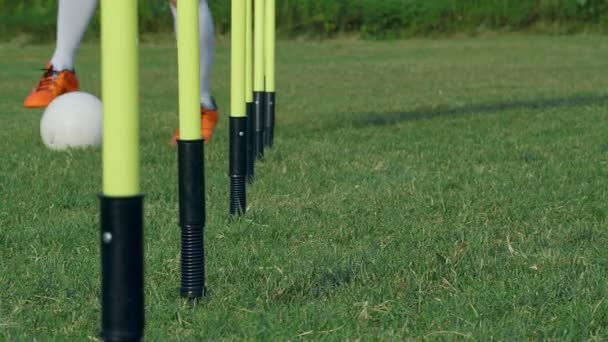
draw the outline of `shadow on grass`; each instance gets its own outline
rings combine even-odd
[[[590,105],[599,105],[608,104],[608,95],[601,95],[581,94],[576,96],[553,98],[539,99],[492,103],[484,104],[474,104],[452,108],[448,107],[432,108],[424,108],[401,112],[369,113],[365,114],[363,118],[355,121],[354,125],[359,127],[372,126],[386,126],[398,124],[402,122],[433,119],[440,117],[455,117],[468,115],[491,114],[499,112],[521,109],[532,110],[540,110],[569,107],[578,107]]]
[[[322,257],[308,268],[303,268],[301,273],[297,276],[297,281],[276,292],[272,297],[273,300],[280,302],[290,302],[296,300],[306,300],[330,297],[338,293],[353,283],[365,281],[365,274],[370,264],[367,258],[354,260],[342,260],[329,257]]]

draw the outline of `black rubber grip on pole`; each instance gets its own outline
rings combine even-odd
[[[247,167],[247,117],[230,117],[230,140],[229,163],[230,191],[230,196],[229,211],[230,215],[240,215],[245,213],[246,209],[246,189]]]
[[[205,284],[205,269],[204,230],[206,217],[205,208],[204,165],[204,141],[202,140],[188,141],[178,140],[178,181],[179,203],[179,224],[181,228],[181,258],[180,262],[181,272],[181,281],[180,294],[183,298],[196,299],[203,297],[206,293]]]
[[[265,97],[263,92],[254,92],[254,110],[255,138],[254,136],[255,155],[257,159],[262,159],[264,154],[264,99]]]
[[[275,92],[266,92],[264,102],[264,112],[265,116],[264,121],[265,125],[264,130],[264,147],[273,147],[274,134],[275,112]]]
[[[255,142],[254,137],[254,103],[246,103],[247,119],[247,128],[246,135],[247,139],[246,158],[247,156],[246,168],[247,182],[252,183],[254,179],[255,173],[255,156],[254,152],[255,150],[254,146]]]
[[[100,236],[101,244],[101,338],[107,342],[140,341],[144,332],[144,294],[143,245],[143,195],[120,198],[100,195],[101,214],[100,219],[101,232]]]

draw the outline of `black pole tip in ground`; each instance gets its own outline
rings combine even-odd
[[[204,231],[206,217],[205,208],[204,165],[204,140],[187,141],[178,140],[178,177],[179,205],[179,224],[181,228],[181,258],[180,262],[181,272],[181,280],[180,295],[184,298],[195,300],[201,298],[206,295],[205,280],[205,264]]]
[[[275,112],[275,101],[276,97],[275,92],[266,92],[264,102],[264,116],[265,114],[264,123],[265,124],[264,131],[264,147],[272,147],[274,140]]]
[[[264,121],[265,117],[264,108],[264,103],[265,97],[263,92],[254,92],[254,120],[255,128],[254,126],[255,133],[254,142],[256,159],[263,159],[264,153],[264,129],[265,125]]]
[[[143,195],[128,197],[112,197],[101,195],[100,239],[101,247],[101,330],[100,335],[103,340],[108,342],[129,341],[140,341],[144,332],[144,296],[143,243]]]
[[[255,174],[255,145],[254,134],[255,128],[254,107],[254,103],[246,103],[247,117],[247,129],[246,133],[247,141],[246,155],[247,163],[246,167],[247,181],[249,183],[253,183]]]
[[[229,166],[230,190],[229,211],[230,215],[243,215],[246,211],[246,190],[247,168],[247,142],[248,138],[247,133],[247,117],[230,117],[230,137]]]

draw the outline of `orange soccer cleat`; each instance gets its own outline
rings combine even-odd
[[[214,129],[218,120],[218,113],[217,109],[207,109],[201,106],[201,133],[202,137],[206,143],[210,142],[213,134]],[[179,129],[176,130],[170,142],[170,146],[176,146],[177,142],[179,138]]]
[[[79,90],[79,83],[74,72],[69,70],[64,70],[58,71],[53,69],[52,65],[48,63],[42,76],[39,82],[24,101],[24,106],[27,108],[45,108],[57,97],[63,94]]]

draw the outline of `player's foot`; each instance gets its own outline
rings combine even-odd
[[[202,106],[200,111],[201,115],[201,134],[206,144],[210,142],[213,134],[214,129],[218,120],[218,111],[216,105],[216,109],[208,109]],[[170,146],[175,146],[179,137],[179,129],[176,129],[170,142]]]
[[[39,82],[24,101],[24,106],[28,108],[45,108],[57,97],[63,94],[79,90],[79,83],[74,72],[70,70],[64,70],[58,71],[53,69],[52,65],[48,63],[42,76]]]

